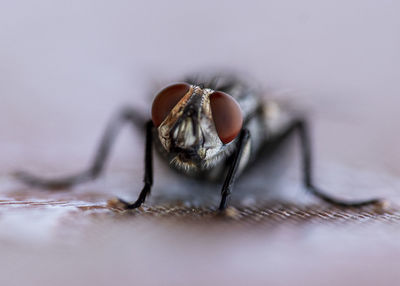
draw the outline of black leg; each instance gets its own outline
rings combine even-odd
[[[152,121],[150,120],[146,126],[145,164],[145,168],[144,181],[145,184],[137,200],[133,203],[129,203],[121,199],[111,200],[109,201],[108,205],[113,208],[124,209],[134,209],[140,207],[144,202],[148,194],[150,193],[153,182],[153,156],[152,152],[153,140],[152,135],[153,137],[153,128],[154,126]]]
[[[15,173],[15,177],[19,180],[28,185],[41,188],[54,190],[68,188],[81,183],[92,180],[98,177],[102,172],[114,142],[122,126],[126,123],[130,123],[141,128],[143,128],[145,122],[134,110],[126,108],[117,114],[116,118],[113,119],[107,127],[102,138],[92,163],[88,169],[77,174],[56,179],[46,179],[38,177],[22,171]]]
[[[306,188],[313,194],[324,201],[331,204],[343,207],[361,207],[363,206],[381,203],[381,200],[377,199],[364,200],[360,201],[350,201],[338,199],[331,196],[325,193],[315,186],[313,182],[311,144],[307,124],[305,120],[295,120],[291,125],[280,137],[281,140],[285,138],[289,135],[296,132],[299,136],[301,145],[303,176],[303,182]]]
[[[228,200],[231,194],[233,184],[235,179],[236,179],[237,171],[243,152],[244,148],[245,147],[247,142],[249,141],[250,135],[249,131],[247,129],[243,129],[241,132],[240,137],[238,141],[238,144],[236,153],[234,154],[233,161],[228,171],[227,177],[225,179],[222,189],[221,194],[222,196],[219,208],[220,211],[225,210],[227,206]]]

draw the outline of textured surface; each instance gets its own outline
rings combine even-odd
[[[3,274],[0,279],[2,285],[21,285],[27,283],[35,285],[50,285],[57,280],[59,285],[84,284],[108,285],[113,282],[120,283],[132,280],[145,285],[175,285],[185,281],[195,285],[214,283],[242,284],[248,282],[262,285],[267,282],[277,285],[287,285],[299,280],[310,285],[331,284],[347,282],[371,285],[397,279],[397,258],[400,252],[396,238],[400,237],[399,229],[400,211],[391,208],[384,212],[371,208],[365,208],[361,210],[338,209],[321,205],[300,205],[276,203],[258,207],[251,207],[229,210],[230,216],[219,216],[210,208],[181,206],[178,202],[162,206],[146,206],[138,210],[126,212],[116,212],[108,209],[101,195],[64,195],[42,194],[31,191],[14,192],[15,199],[3,199],[0,203],[0,226],[3,231],[0,235],[2,258],[0,263]]]
[[[179,204],[152,206],[145,205],[139,209],[126,211],[122,211],[114,208],[103,203],[92,203],[81,201],[56,201],[4,200],[0,202],[5,216],[14,209],[36,209],[38,210],[51,208],[58,209],[72,210],[80,216],[79,211],[83,212],[83,216],[87,215],[95,217],[100,213],[105,217],[116,217],[116,213],[125,218],[139,216],[145,218],[171,219],[176,223],[205,222],[212,223],[225,222],[234,224],[236,223],[245,225],[250,224],[260,223],[268,225],[275,224],[285,224],[292,225],[308,223],[330,223],[341,224],[354,222],[361,223],[381,222],[382,223],[397,223],[400,219],[400,210],[394,209],[385,209],[373,207],[365,207],[361,209],[344,209],[317,205],[299,206],[276,202],[270,205],[242,208],[229,207],[224,213],[215,212],[215,208],[187,207]]]
[[[102,1],[82,0],[60,1],[46,0],[30,1],[22,0],[0,2],[0,285],[223,285],[367,285],[398,284],[400,248],[399,200],[400,196],[400,118],[398,110],[400,103],[400,37],[399,2],[367,0],[343,1],[201,1]],[[259,165],[237,182],[233,199],[237,212],[231,211],[232,218],[215,217],[212,211],[218,204],[218,187],[191,182],[172,174],[159,161],[155,161],[155,188],[144,209],[130,213],[113,212],[106,207],[106,201],[116,196],[133,200],[142,186],[143,135],[139,132],[123,132],[105,174],[99,180],[71,190],[54,193],[25,187],[12,180],[10,173],[21,168],[51,177],[81,170],[88,162],[107,120],[122,104],[131,104],[149,117],[152,93],[165,84],[176,81],[189,72],[213,67],[232,69],[253,76],[266,90],[265,96],[275,96],[308,111],[311,120],[317,184],[331,194],[345,198],[383,197],[392,203],[386,213],[369,208],[358,210],[335,209],[312,198],[300,187],[298,153],[295,141],[274,158]]]

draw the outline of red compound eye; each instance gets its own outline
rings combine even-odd
[[[216,91],[210,95],[210,101],[212,114],[216,129],[219,137],[222,142],[226,144],[230,142],[237,137],[242,127],[243,122],[243,118],[241,110],[239,105],[234,98],[227,94],[219,91]]]
[[[153,122],[156,127],[160,126],[161,124],[176,105],[190,89],[190,85],[185,83],[177,83],[166,87],[158,93],[153,102],[152,109],[151,114],[152,112],[152,118]]]

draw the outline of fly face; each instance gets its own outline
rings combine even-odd
[[[169,153],[172,158],[172,162],[179,168],[188,171],[194,169],[206,169],[213,166],[233,150],[235,140],[242,126],[242,115],[239,106],[233,98],[227,94],[210,89],[183,83],[177,83],[169,86],[162,90],[156,97],[153,103],[152,112],[153,123],[157,127],[159,140],[165,151]]]

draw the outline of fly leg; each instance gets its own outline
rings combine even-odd
[[[140,207],[144,202],[146,198],[150,193],[153,182],[153,155],[152,151],[153,141],[153,126],[154,128],[153,121],[149,120],[146,125],[145,162],[144,186],[138,198],[134,203],[130,203],[118,198],[109,200],[108,205],[109,207],[114,208],[125,210],[130,209],[134,209]]]
[[[301,146],[302,164],[303,182],[306,188],[313,194],[317,197],[326,202],[336,206],[345,207],[360,207],[368,205],[377,204],[383,202],[379,199],[360,200],[352,201],[344,200],[333,197],[325,193],[315,186],[313,180],[312,158],[310,137],[309,136],[307,122],[301,119],[299,120],[295,120],[283,134],[279,136],[278,141],[281,141],[293,133],[297,133],[299,137]]]
[[[100,142],[99,146],[92,162],[88,169],[76,174],[64,177],[53,179],[46,179],[21,171],[15,173],[15,177],[22,182],[30,186],[46,189],[56,190],[68,188],[81,183],[96,179],[103,171],[110,152],[117,136],[123,125],[129,123],[143,128],[144,124],[144,120],[132,109],[126,108],[121,111],[109,124],[106,129]]]
[[[237,170],[240,164],[240,160],[242,157],[243,151],[250,138],[250,134],[247,129],[243,129],[240,134],[240,138],[239,139],[236,153],[234,154],[233,161],[228,171],[227,177],[226,177],[222,188],[221,195],[222,197],[220,202],[219,209],[221,211],[225,210],[227,206],[228,200],[231,194],[233,185],[237,175]]]

